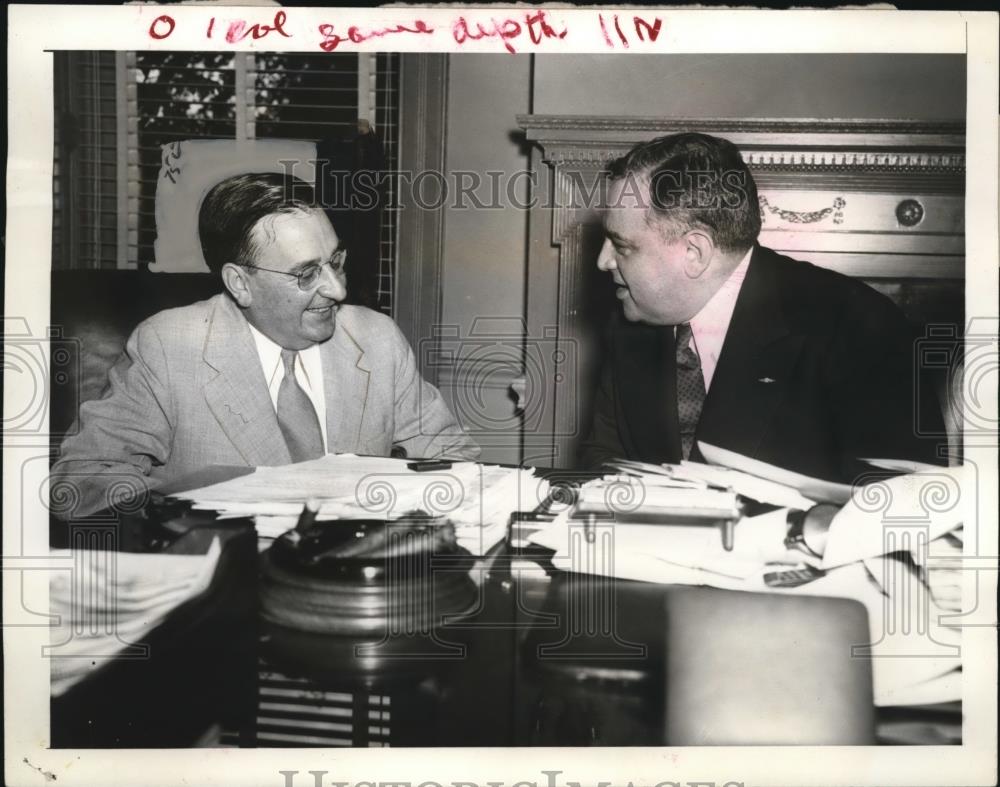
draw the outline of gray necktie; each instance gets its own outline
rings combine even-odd
[[[699,357],[691,346],[692,332],[690,324],[677,325],[676,336],[675,354],[677,377],[677,403],[683,459],[688,459],[694,445],[695,433],[706,393]]]
[[[277,415],[278,423],[284,437],[293,462],[298,462],[318,458],[324,455],[322,435],[316,412],[311,401],[295,379],[294,365],[297,355],[296,351],[281,349],[281,357],[284,369],[284,376],[279,388],[277,400]]]

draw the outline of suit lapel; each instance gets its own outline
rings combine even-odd
[[[257,351],[246,320],[228,296],[219,295],[212,315],[203,354],[204,362],[218,373],[203,386],[206,402],[225,433],[248,464],[255,467],[288,464],[291,459],[277,420]]]
[[[363,348],[345,324],[343,312],[338,318],[338,323],[333,337],[321,346],[327,426],[327,448],[329,452],[353,452],[358,450],[367,405],[370,370],[365,361]]]
[[[706,397],[697,432],[697,439],[729,448],[751,457],[755,455],[780,403],[787,393],[790,377],[803,345],[804,337],[791,331],[785,317],[778,284],[767,252],[758,246],[754,251],[746,277],[741,288],[710,389]],[[700,453],[691,458],[701,459]]]
[[[677,417],[675,359],[673,349],[673,328],[669,327],[621,323],[615,333],[615,348],[617,387],[621,401],[621,413],[625,417],[635,454],[642,461],[675,462],[680,460],[679,426]]]

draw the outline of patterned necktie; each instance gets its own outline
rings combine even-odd
[[[692,332],[690,324],[677,325],[675,352],[677,379],[677,403],[683,459],[689,458],[694,444],[695,434],[706,393],[699,357],[691,346]]]
[[[321,429],[314,406],[295,378],[294,365],[297,355],[296,351],[281,349],[281,357],[284,369],[284,375],[279,388],[277,400],[277,415],[278,423],[284,437],[293,462],[298,462],[318,458],[324,455]]]

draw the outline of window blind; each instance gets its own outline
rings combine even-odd
[[[117,264],[117,164],[116,65],[114,52],[65,52],[55,65],[55,137],[53,191],[53,267],[114,268]]]
[[[138,136],[138,235],[137,264],[146,265],[154,261],[153,245],[156,237],[155,210],[155,194],[158,174],[161,166],[161,145],[188,139],[234,139],[236,135],[236,58],[233,53],[173,52],[136,52],[134,67],[127,76],[136,86],[135,105],[130,108],[136,120]]]
[[[161,145],[184,139],[280,138],[308,140],[351,137],[361,116],[371,121],[384,143],[390,173],[397,165],[399,55],[188,52],[56,52],[56,141],[53,186],[53,266],[65,268],[143,267],[154,261],[156,183],[161,163]],[[390,206],[382,216],[378,291],[380,308],[391,313],[395,273],[396,217]],[[127,220],[121,221],[122,206],[127,205]]]

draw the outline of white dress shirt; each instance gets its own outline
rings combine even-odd
[[[752,247],[719,289],[705,305],[690,321],[695,351],[699,357],[707,394],[719,359],[738,296],[747,272],[752,251]]]
[[[321,429],[324,451],[328,450],[324,383],[320,348],[317,343],[304,350],[298,351],[294,367],[296,380],[313,404]],[[284,374],[281,358],[281,347],[250,325],[250,330],[254,339],[271,400],[276,413],[278,393]]]

